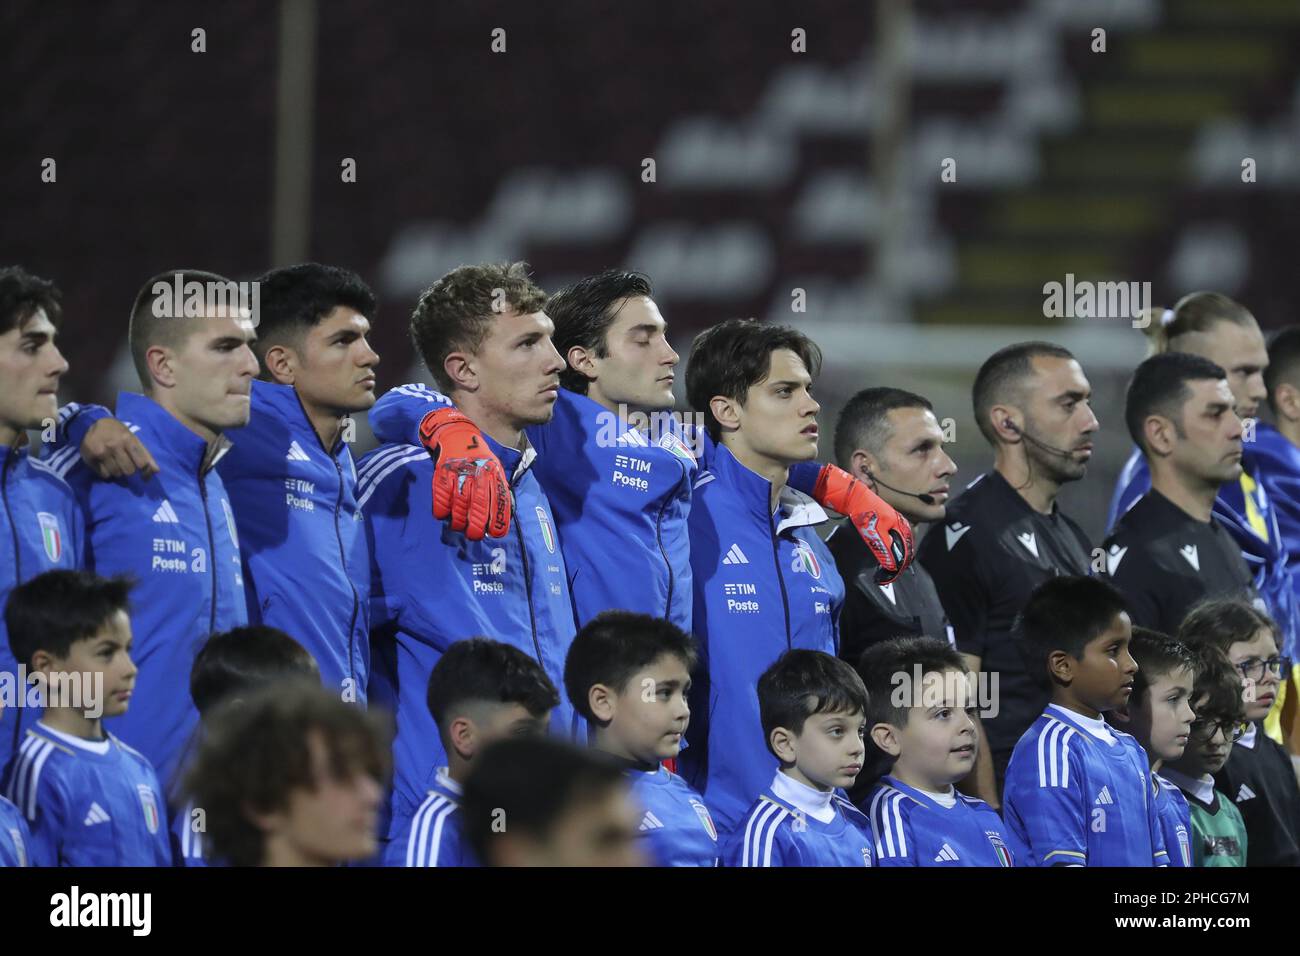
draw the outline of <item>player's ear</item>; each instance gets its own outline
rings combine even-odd
[[[460,351],[455,351],[448,354],[443,361],[443,369],[455,388],[464,391],[476,391],[479,387],[475,358],[471,353]]]
[[[594,352],[580,345],[574,345],[564,357],[570,369],[580,372],[589,380],[593,380],[597,378]]]
[[[468,759],[472,758],[477,748],[478,740],[477,728],[471,719],[465,716],[455,717],[448,729],[448,739],[451,746],[462,759]]]
[[[722,396],[715,396],[710,399],[709,407],[713,417],[717,420],[723,431],[737,431],[740,427],[739,403],[732,399]]]
[[[1292,422],[1300,421],[1300,389],[1290,383],[1280,383],[1274,388],[1273,401],[1276,406],[1278,416]]]
[[[597,683],[588,690],[588,705],[594,717],[602,723],[608,723],[613,717],[616,707],[614,691],[606,685]]]
[[[769,739],[769,743],[773,752],[783,764],[794,764],[796,760],[796,736],[785,727],[777,727],[772,730]]]
[[[145,361],[153,384],[167,388],[171,388],[176,385],[177,377],[177,365],[175,353],[168,347],[156,344],[149,347],[145,353]]]
[[[893,725],[886,723],[877,723],[869,729],[869,735],[874,744],[883,752],[889,756],[897,758],[901,752],[901,744],[897,730]]]
[[[269,346],[262,359],[262,365],[266,372],[270,374],[272,380],[280,384],[293,385],[298,365],[298,357],[295,351],[281,344]]]
[[[56,669],[59,660],[55,656],[44,650],[37,649],[33,654],[30,663],[30,670],[33,672],[44,672]]]
[[[1049,654],[1047,662],[1048,672],[1054,679],[1065,685],[1072,683],[1076,661],[1070,654],[1063,650],[1054,650]]]

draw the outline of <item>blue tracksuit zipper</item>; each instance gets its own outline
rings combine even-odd
[[[788,649],[792,648],[792,637],[790,625],[790,613],[787,593],[784,582],[779,554],[779,540],[775,525],[769,515],[769,526],[772,540],[774,561],[778,584],[782,598]]]
[[[208,563],[211,580],[211,602],[209,631],[207,636],[211,636],[215,632],[216,626],[217,596],[217,560],[215,552],[212,525],[209,509],[203,465],[202,460],[199,465],[198,478],[199,488],[204,511],[209,546],[208,551]]]
[[[516,501],[513,491],[513,482],[511,486],[513,521],[520,547],[525,585],[525,592],[529,610],[531,633],[538,664],[545,670],[545,664],[543,660],[538,637],[535,611],[532,593],[532,580],[530,572],[526,543],[524,539],[519,514],[515,507]]]

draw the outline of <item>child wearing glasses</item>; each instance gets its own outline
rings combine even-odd
[[[1245,601],[1218,600],[1199,605],[1186,617],[1178,636],[1188,644],[1218,648],[1241,681],[1240,697],[1246,722],[1244,731],[1234,741],[1220,770],[1214,772],[1214,785],[1234,803],[1242,816],[1248,841],[1245,863],[1249,866],[1300,866],[1300,787],[1288,752],[1263,731],[1263,722],[1277,696],[1281,674],[1289,670],[1289,662],[1278,656],[1275,625],[1267,616]],[[1220,715],[1216,719],[1231,726],[1233,718]],[[1206,744],[1210,754],[1216,754],[1213,744]],[[1213,739],[1218,740],[1226,735],[1220,731]],[[1205,720],[1207,716],[1198,712],[1198,719]]]

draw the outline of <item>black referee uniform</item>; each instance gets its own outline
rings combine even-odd
[[[846,595],[839,622],[841,657],[856,667],[862,652],[868,647],[894,638],[924,636],[953,643],[952,631],[930,575],[919,563],[914,561],[894,583],[880,586],[875,580],[878,565],[852,525],[846,523],[837,527],[826,540],[846,587]]]
[[[1188,610],[1196,603],[1210,597],[1241,597],[1262,607],[1240,549],[1226,529],[1214,517],[1208,522],[1197,520],[1154,489],[1136,502],[1119,520],[1104,544],[1107,577],[1124,594],[1133,623],[1175,636]]]
[[[980,477],[948,505],[945,523],[931,527],[920,547],[919,559],[929,573],[953,628],[958,651],[980,657],[984,671],[998,674],[998,716],[983,719],[1000,792],[1008,760],[1016,743],[1049,702],[1045,675],[1030,675],[1011,632],[1016,618],[1031,594],[1042,582],[1059,575],[1087,575],[1091,548],[1083,530],[1055,505],[1049,515],[1036,512],[995,469]]]

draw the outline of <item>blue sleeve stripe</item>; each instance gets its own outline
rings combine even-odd
[[[1061,721],[1051,720],[1040,733],[1038,741],[1039,788],[1054,787],[1069,789],[1069,743],[1076,731]]]
[[[358,487],[360,492],[358,496],[357,507],[362,508],[388,475],[403,465],[426,457],[427,453],[423,448],[415,449],[406,448],[402,450],[404,454],[394,459],[390,458],[385,460],[385,467],[367,483],[368,474],[364,470]]]
[[[443,830],[446,820],[456,808],[456,804],[441,794],[433,794],[422,804],[412,821],[406,856],[406,867],[437,867]]]
[[[776,828],[788,813],[784,807],[772,802],[765,802],[752,811],[746,824],[742,862],[743,867],[770,866],[771,846]]]

